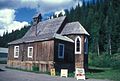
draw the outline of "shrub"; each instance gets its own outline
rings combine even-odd
[[[34,65],[32,67],[32,71],[38,72],[39,71],[39,67]]]
[[[119,69],[120,67],[120,53],[117,53],[113,55],[112,58],[111,67],[114,69]]]
[[[97,54],[95,53],[91,53],[90,51],[88,58],[88,64],[91,66],[95,66],[97,62],[96,58],[98,58]]]
[[[105,53],[102,54],[98,56],[98,55],[94,53],[90,53],[89,56],[89,64],[90,66],[103,67],[110,67],[111,61],[111,56]]]
[[[116,54],[109,55],[105,53],[102,54],[98,56],[97,54],[93,53],[89,53],[89,61],[88,61],[90,66],[101,67],[110,67],[114,69],[119,69],[120,67],[120,53],[116,53]]]

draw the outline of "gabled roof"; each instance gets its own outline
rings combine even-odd
[[[53,39],[57,39],[66,41],[74,43],[72,42],[75,42],[71,39],[65,36],[63,36],[59,34],[53,33],[50,33],[46,34],[42,34],[38,36],[34,36],[22,38],[11,42],[7,44],[14,44],[27,43],[40,41]]]
[[[26,43],[38,41],[48,40],[52,38],[54,35],[54,33],[50,33],[48,34],[44,34],[37,36],[24,37],[20,39],[13,41],[7,44],[13,44]]]
[[[40,35],[40,34],[53,33],[57,33],[57,32],[61,26],[61,25],[64,21],[66,17],[67,16],[63,16],[63,17],[56,18],[54,19],[48,20],[44,22],[39,23],[38,26],[39,27],[44,27],[43,31],[42,29],[41,32],[39,31],[37,31],[41,33],[37,33]]]
[[[32,26],[25,35],[24,37],[34,36],[43,34],[52,33],[56,33],[59,29],[61,25],[64,21],[66,17],[64,16],[61,17],[52,19],[41,22],[39,22],[36,26]]]
[[[20,39],[13,41],[7,44],[14,44],[25,43],[32,42],[41,41],[53,39],[58,39],[70,42],[74,42],[73,40],[65,36],[61,36],[63,35],[76,34],[82,34],[89,35],[88,33],[79,22],[72,22],[67,24],[66,23],[65,21],[66,17],[65,16],[61,16],[63,17],[60,17],[48,20],[41,22],[40,22],[36,25],[32,25],[31,27],[25,35]],[[66,24],[63,28],[62,26],[62,23]],[[59,30],[63,32],[56,33],[59,31]]]
[[[66,25],[62,31],[61,34],[63,35],[76,34],[82,34],[89,35],[89,34],[79,22],[73,22],[66,24]]]

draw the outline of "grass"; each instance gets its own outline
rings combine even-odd
[[[120,81],[120,75],[119,77],[120,73],[120,70],[115,70],[108,68],[93,68],[95,69],[91,68],[93,69],[89,70],[90,71],[86,73],[86,77],[88,78],[101,79],[109,79],[115,81]],[[94,71],[91,71],[92,70]]]
[[[115,81],[120,81],[120,70],[114,70],[110,68],[101,68],[93,67],[89,67],[91,68],[87,71],[89,72],[86,72],[85,76],[86,74],[86,78],[91,79],[107,79]],[[75,74],[70,72],[68,75],[68,77],[74,77]],[[60,76],[60,73],[58,72],[55,73],[57,74],[55,75]]]

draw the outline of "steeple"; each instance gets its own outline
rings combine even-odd
[[[42,18],[41,13],[37,13],[39,14],[35,14],[33,17],[33,25],[34,25],[38,24],[41,20]]]

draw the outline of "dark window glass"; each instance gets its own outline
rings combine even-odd
[[[64,58],[64,45],[63,44],[59,44],[58,49],[58,58]]]
[[[59,48],[60,51],[59,56],[63,56],[63,45],[60,45]]]
[[[84,51],[86,55],[88,52],[88,40],[86,36],[84,44]]]
[[[77,44],[76,47],[76,51],[80,51],[80,41],[78,37],[76,43]]]

